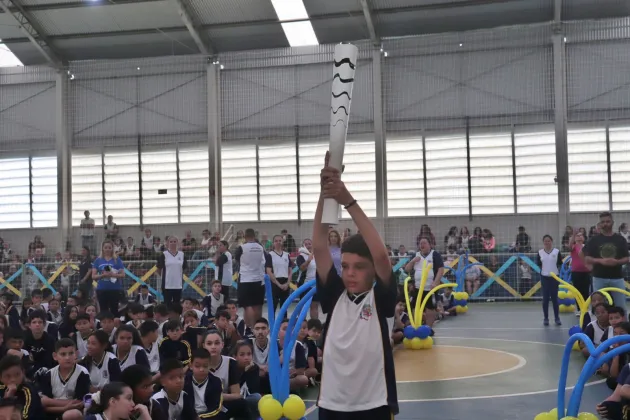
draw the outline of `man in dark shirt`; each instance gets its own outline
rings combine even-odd
[[[593,289],[595,291],[607,287],[613,287],[625,290],[625,284],[622,271],[622,266],[630,261],[626,239],[619,235],[613,232],[614,221],[610,212],[604,212],[599,215],[600,220],[599,224],[600,230],[600,234],[590,238],[582,250],[587,265],[592,265]],[[614,291],[611,295],[616,306],[626,309],[625,295]]]
[[[530,252],[531,250],[530,240],[529,235],[525,232],[525,228],[521,225],[518,229],[518,233],[516,239],[516,251],[521,253]]]
[[[46,314],[42,311],[37,310],[32,312],[29,316],[29,331],[25,334],[24,349],[28,351],[32,357],[33,361],[32,371],[35,372],[42,368],[51,369],[55,364],[53,357],[55,343],[55,339],[46,333],[44,329],[46,324]]]

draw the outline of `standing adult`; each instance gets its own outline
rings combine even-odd
[[[422,237],[419,243],[420,250],[417,252],[415,257],[406,264],[405,269],[409,274],[414,269],[414,281],[416,290],[418,290],[418,295],[417,299],[424,299],[424,296],[435,287],[441,284],[441,280],[444,273],[444,264],[442,256],[438,252],[432,248],[428,238]],[[436,307],[435,296],[432,296],[427,302],[425,306],[425,314],[426,324],[431,328],[436,318]],[[423,290],[420,290],[420,286],[422,275],[423,264],[426,260],[427,264],[432,264],[432,268],[428,272],[427,279]]]
[[[630,261],[627,243],[624,237],[613,232],[614,221],[611,212],[602,212],[599,216],[599,234],[590,237],[588,241],[582,250],[587,265],[592,265],[593,287],[594,291],[607,287],[613,287],[625,290],[625,285],[622,272],[622,266]],[[612,292],[611,295],[614,301],[615,306],[622,307],[625,312],[626,305],[625,296],[618,292]]]
[[[561,321],[559,317],[558,295],[559,283],[551,276],[551,272],[557,274],[562,263],[562,254],[558,249],[553,247],[553,238],[549,235],[543,236],[543,249],[540,249],[537,256],[537,263],[541,270],[540,272],[543,298],[542,303],[544,319],[543,324],[549,326],[548,309],[549,300],[551,300],[554,313],[555,324],[561,326]]]
[[[263,246],[256,241],[255,231],[250,228],[245,230],[244,235],[245,242],[238,246],[235,251],[234,257],[239,264],[238,304],[244,308],[244,318],[247,325],[253,329],[255,321],[262,316],[262,307],[264,302],[265,290],[264,282],[265,264],[265,254]]]
[[[298,279],[298,286],[302,285],[306,282],[315,279],[316,275],[316,263],[314,256],[311,239],[308,238],[303,240],[302,247],[298,250],[299,254],[296,260],[296,265],[299,269],[300,273]],[[319,309],[318,296],[316,293],[313,297],[309,311],[310,311],[310,319],[318,319],[319,315]]]
[[[82,247],[87,247],[92,252],[96,251],[95,232],[95,221],[90,217],[90,213],[87,209],[84,213],[85,218],[81,220],[80,226],[80,230],[82,241]]]
[[[585,239],[583,233],[578,230],[570,240],[569,245],[571,252],[571,262],[572,282],[585,301],[590,296],[592,283],[590,273],[590,268],[585,264],[583,255],[582,254],[582,250],[584,247]],[[579,311],[578,309],[577,315],[579,315]]]
[[[174,303],[180,303],[182,292],[184,270],[188,268],[187,259],[183,252],[178,249],[178,238],[174,236],[169,236],[167,246],[167,250],[162,252],[158,255],[157,268],[161,271],[162,283],[162,291],[165,305],[170,305]]]
[[[108,311],[117,316],[120,296],[123,289],[122,284],[122,280],[125,276],[123,261],[113,253],[114,245],[111,240],[106,240],[102,243],[100,256],[96,258],[92,265],[92,279],[98,281],[96,290],[97,298],[99,303],[100,311]]]
[[[337,271],[338,275],[341,275],[341,237],[338,231],[334,229],[330,229],[328,235],[328,243],[332,260],[335,267]],[[401,258],[404,256],[400,256]]]
[[[118,227],[116,223],[114,223],[112,214],[107,217],[107,222],[104,226],[105,233],[106,237],[106,239],[114,241],[118,236]]]
[[[81,291],[82,297],[85,299],[91,299],[92,291],[93,287],[92,272],[92,258],[90,248],[86,246],[84,246],[81,251],[81,260],[79,268],[79,275],[80,279],[78,287],[79,291]]]
[[[222,239],[219,243],[218,252],[215,261],[215,280],[221,281],[222,289],[222,294],[224,297],[224,301],[227,302],[230,298],[229,294],[233,280],[233,265],[232,256],[229,250],[229,243]]]
[[[269,253],[273,269],[273,274],[270,276],[272,280],[272,286],[273,304],[274,312],[279,305],[280,309],[289,296],[290,292],[289,285],[289,280],[291,273],[291,269],[292,263],[288,252],[283,251],[283,239],[282,235],[275,235],[273,238],[273,248]]]

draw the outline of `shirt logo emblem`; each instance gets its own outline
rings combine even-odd
[[[360,315],[360,319],[368,321],[372,316],[373,312],[372,310],[372,306],[368,303],[364,303]]]

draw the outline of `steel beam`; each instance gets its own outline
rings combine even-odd
[[[198,20],[191,9],[186,3],[186,0],[171,0],[176,5],[179,15],[198,48],[201,53],[207,55],[213,55],[214,51],[209,39],[202,31],[202,27]]]
[[[59,70],[63,69],[65,63],[59,54],[50,43],[42,30],[36,22],[22,7],[17,0],[0,0],[0,9],[13,18],[26,37],[45,58],[52,67]]]
[[[209,173],[209,181],[210,195],[209,199],[210,213],[210,223],[214,231],[221,231],[222,219],[222,194],[221,171],[221,111],[220,64],[208,63],[207,70],[207,93],[208,129]]]
[[[372,53],[373,115],[375,150],[376,191],[376,214],[378,219],[385,219],[388,215],[387,186],[387,160],[385,126],[383,107],[382,80],[382,54],[379,48],[375,48]]]
[[[57,249],[66,249],[67,240],[72,238],[72,226],[71,217],[72,213],[71,186],[71,155],[70,150],[72,131],[69,127],[69,124],[67,112],[69,83],[67,75],[64,71],[58,71],[56,77],[56,96],[55,101],[56,119],[56,140],[57,162],[58,227],[59,235],[57,235]]]
[[[371,40],[374,46],[380,47],[380,38],[377,34],[374,23],[373,13],[368,0],[359,0],[361,5],[364,16]]]

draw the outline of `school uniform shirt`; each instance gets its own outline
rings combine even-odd
[[[446,310],[454,306],[454,296],[452,293],[451,295],[447,297],[446,295],[440,295],[440,301],[442,302],[444,310]],[[401,322],[402,320],[402,314],[401,316]]]
[[[167,359],[174,358],[181,361],[184,366],[189,365],[191,358],[191,349],[190,345],[187,341],[183,340],[176,341],[172,340],[168,337],[162,339],[159,345],[159,353],[161,362]]]
[[[151,345],[150,348],[146,348],[144,349],[148,359],[149,364],[149,368],[152,374],[159,372],[160,363],[159,346],[159,341],[157,341]]]
[[[396,277],[392,271],[388,284],[377,278],[373,288],[366,293],[352,297],[345,289],[341,278],[331,264],[325,284],[317,275],[317,291],[323,311],[327,316],[327,327],[324,331],[322,381],[317,405],[328,410],[343,412],[351,412],[369,410],[387,405],[393,414],[398,414],[398,406],[393,357],[387,318],[395,315],[397,291]]]
[[[88,339],[92,332],[91,330],[90,332],[85,338],[80,334],[82,333],[78,332],[72,336],[73,342],[74,340],[77,346],[77,355],[78,359],[80,359],[84,358],[87,354],[87,343]]]
[[[549,277],[551,273],[559,274],[559,267],[561,267],[563,263],[562,259],[562,255],[557,248],[553,248],[549,253],[543,249],[539,249],[537,257],[537,263],[541,268],[540,275]]]
[[[288,253],[283,251],[278,253],[273,249],[269,254],[272,261],[273,271],[276,278],[288,279],[290,270],[291,261]]]
[[[208,329],[204,327],[192,327],[188,326],[182,336],[182,340],[188,342],[191,348],[191,352],[197,349],[198,345],[198,337],[203,335]]]
[[[264,281],[265,252],[263,246],[256,242],[245,242],[236,249],[234,257],[240,263],[239,276],[239,283],[263,283]]]
[[[157,266],[161,271],[162,279],[162,289],[173,290],[181,290],[183,286],[183,272],[188,268],[187,259],[182,251],[178,251],[175,255],[168,251],[160,252],[158,259]]]
[[[175,401],[169,399],[165,390],[162,389],[150,398],[158,404],[159,404],[162,409],[163,413],[167,414],[169,420],[188,420],[195,419],[197,416],[195,409],[195,404],[194,397],[183,390]]]
[[[247,370],[242,372],[239,382],[240,388],[240,395],[244,398],[252,394],[261,394],[260,377],[260,368],[255,364]]]
[[[213,417],[222,411],[222,398],[223,390],[221,380],[215,376],[209,373],[202,382],[197,382],[194,378],[192,372],[188,371],[185,377],[184,390],[188,395],[192,395],[194,399],[194,404],[195,410],[200,419]]]
[[[67,377],[62,378],[59,371],[59,366],[52,368],[41,378],[40,385],[40,390],[43,395],[51,399],[70,400],[83,400],[84,396],[90,392],[90,376],[86,368],[80,365],[76,365]]]
[[[263,348],[259,347],[256,342],[255,338],[250,338],[254,349],[252,354],[252,358],[255,363],[260,366],[264,366],[268,364],[269,351],[270,347],[269,344],[269,340],[267,337],[267,344]]]
[[[155,297],[149,293],[146,296],[140,293],[136,296],[134,300],[135,302],[145,306],[148,305],[156,304]]]
[[[169,320],[166,320],[158,324],[158,345],[162,340],[167,335],[164,329],[165,326],[168,321]]]
[[[585,328],[584,332],[592,341],[596,347],[608,338],[613,336],[613,327],[609,326],[605,328],[601,327],[595,319]]]
[[[23,349],[30,353],[33,364],[32,370],[35,372],[42,368],[51,369],[56,363],[53,358],[53,354],[55,345],[55,340],[44,331],[42,337],[38,339],[34,338],[29,330],[25,335]]]
[[[302,343],[298,341],[296,341],[289,358],[289,369],[304,369],[308,367],[307,360],[307,351]],[[284,361],[284,357],[283,350],[280,344],[280,341],[278,341],[278,351],[280,355],[280,360],[281,366]]]
[[[222,286],[231,286],[233,281],[233,269],[232,256],[230,252],[226,251],[217,258],[216,264],[215,275],[214,279],[221,281]]]
[[[231,385],[237,384],[239,381],[239,371],[238,364],[235,359],[227,356],[221,355],[221,361],[218,366],[214,369],[210,367],[210,372],[215,376],[221,380],[222,385],[224,392],[228,393]]]
[[[203,314],[210,318],[214,318],[219,307],[224,305],[224,296],[220,293],[218,297],[211,293],[211,294],[203,298],[202,303],[203,310]]]
[[[298,282],[300,285],[309,280],[314,280],[316,273],[316,263],[314,257],[307,267],[306,271],[301,271],[298,278]],[[305,248],[300,248],[298,257],[296,259],[296,265],[299,269],[308,259],[311,253]]]
[[[120,365],[120,372],[124,371],[128,367],[134,365],[141,365],[150,368],[149,360],[145,351],[141,346],[136,345],[132,345],[130,350],[128,354],[121,360],[118,356],[117,349],[117,345],[113,345],[112,348],[114,354],[119,361]]]
[[[425,260],[427,265],[432,263],[432,268],[428,272],[426,282],[424,287],[424,291],[430,291],[432,288],[432,283],[439,269],[444,267],[443,257],[436,251],[433,249],[425,256],[420,251],[416,253],[416,257],[420,258],[414,265],[414,280],[415,286],[419,291],[422,275],[422,269]]]
[[[87,365],[87,360],[83,359],[81,363],[88,371],[91,385],[99,389],[111,382],[115,382],[120,380],[121,370],[119,361],[113,353],[109,352],[105,352],[101,360],[92,360],[91,365]]]
[[[56,324],[59,325],[63,322],[63,315],[61,311],[62,310],[60,310],[55,313],[51,311],[47,311],[47,320]]]
[[[318,362],[318,347],[316,342],[311,337],[307,337],[306,341],[304,343],[307,349],[307,362],[309,358],[313,358],[315,362],[316,366]]]
[[[24,420],[38,420],[43,419],[46,417],[38,391],[34,387],[33,385],[26,383],[18,385],[14,397],[18,404],[22,409],[20,418]],[[0,401],[3,400],[7,388],[4,384],[0,384]]]
[[[54,338],[58,337],[58,331],[59,329],[58,324],[55,323],[47,320],[45,325],[44,330],[49,336]]]
[[[139,329],[142,324],[145,321],[141,320],[130,320],[125,324],[131,326],[136,329]]]
[[[241,337],[246,339],[249,338],[253,338],[253,334],[251,330],[247,324],[245,322],[243,318],[238,315],[237,316],[235,321],[231,321],[235,327],[236,330]]]

